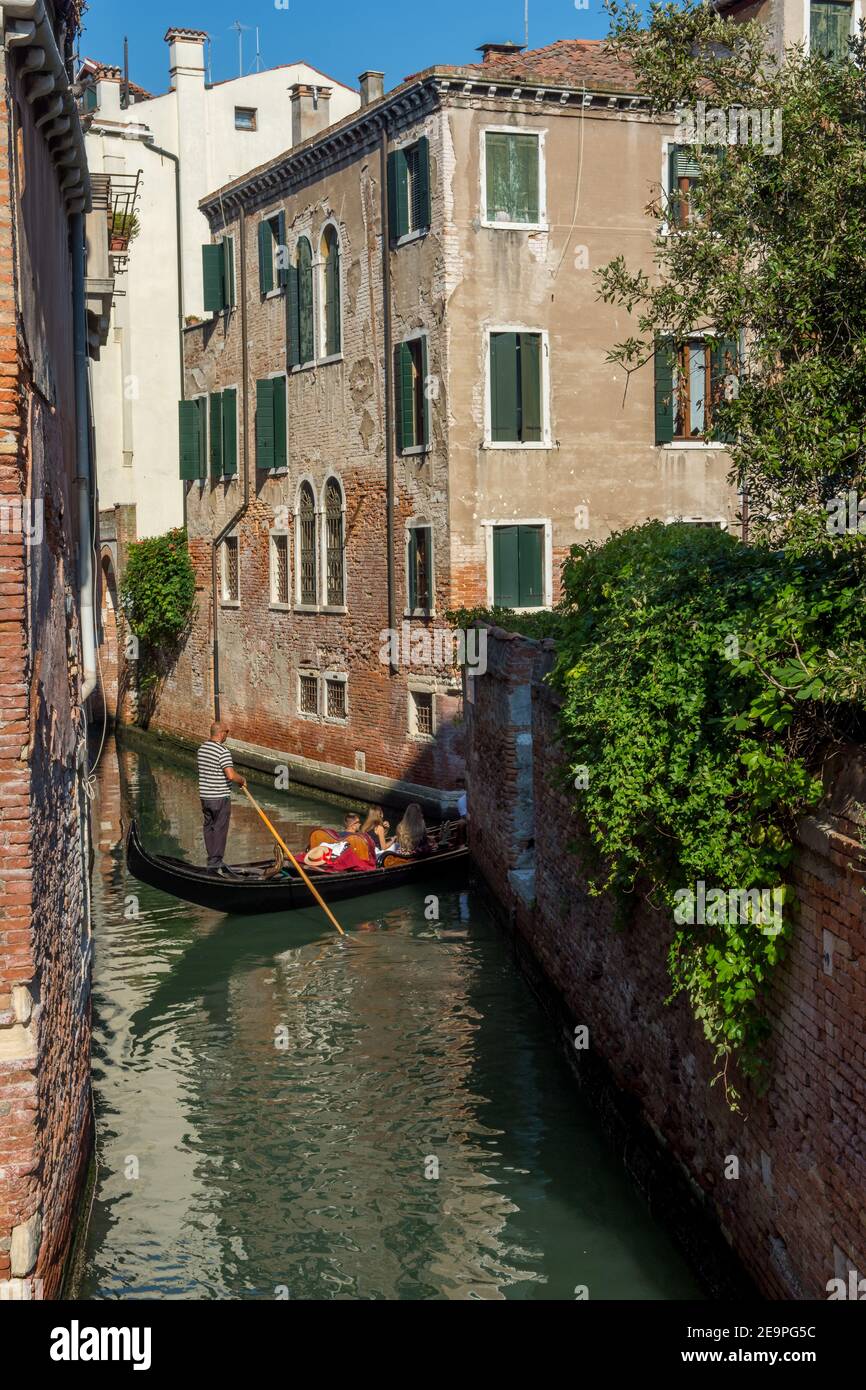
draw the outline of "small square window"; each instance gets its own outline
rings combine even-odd
[[[299,709],[301,714],[312,716],[318,716],[318,696],[319,678],[316,674],[301,673],[299,677]]]
[[[347,716],[347,684],[345,680],[334,678],[326,678],[326,711],[328,719],[337,720],[345,720]]]
[[[238,537],[227,537],[223,544],[222,591],[223,602],[230,603],[235,603],[239,601],[239,560]]]
[[[410,733],[416,737],[432,737],[434,732],[433,707],[433,692],[410,691]]]
[[[284,534],[273,534],[271,538],[271,603],[288,605],[289,597],[288,535]]]
[[[253,108],[235,107],[235,128],[239,130],[254,132],[257,130],[257,109]]]

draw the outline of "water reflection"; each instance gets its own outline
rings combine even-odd
[[[110,747],[100,769],[96,815],[101,844],[95,874],[95,1078],[101,1164],[82,1297],[467,1299],[573,1298],[576,1285],[588,1285],[591,1297],[663,1298],[696,1296],[691,1277],[628,1183],[580,1101],[506,947],[471,892],[441,894],[438,922],[426,920],[424,887],[338,905],[347,938],[339,938],[315,909],[263,917],[228,918],[180,902],[125,876],[119,819],[134,809],[150,847],[202,860],[198,803],[192,771]],[[303,844],[309,826],[334,815],[309,798],[261,797],[289,844]],[[231,857],[256,858],[269,852],[253,808],[234,805]]]

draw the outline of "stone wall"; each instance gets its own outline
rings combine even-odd
[[[742,1114],[730,1111],[708,1047],[683,998],[666,1005],[670,985],[666,964],[670,927],[668,917],[641,898],[625,931],[614,928],[612,901],[588,895],[581,869],[579,826],[572,813],[573,797],[562,791],[556,698],[542,680],[552,661],[552,647],[495,631],[488,640],[488,673],[476,682],[468,720],[472,847],[477,863],[518,939],[563,1006],[564,1032],[583,1024],[590,1030],[588,1051],[569,1050],[577,1073],[596,1094],[599,1064],[609,1083],[603,1103],[630,1107],[636,1123],[654,1134],[672,1161],[671,1172],[684,1171],[701,1204],[760,1290],[771,1299],[827,1298],[829,1280],[866,1273],[866,1230],[863,1223],[866,1151],[862,1121],[866,1100],[863,1018],[866,1014],[866,904],[856,802],[866,802],[866,759],[851,749],[828,768],[828,794],[819,814],[803,822],[794,876],[801,907],[793,938],[768,992],[767,1007],[774,1028],[769,1056],[771,1083],[764,1097],[742,1082]],[[692,1255],[701,1264],[704,1252],[692,1242]]]

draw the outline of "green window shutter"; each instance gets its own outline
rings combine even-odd
[[[700,166],[691,146],[683,145],[672,145],[669,149],[669,167],[672,185],[681,177],[700,178],[701,172]]]
[[[233,475],[237,473],[238,454],[237,441],[237,391],[233,388],[227,388],[223,393],[222,419],[223,433],[223,474],[228,475]]]
[[[226,307],[232,307],[236,305],[236,291],[234,258],[235,254],[235,238],[231,236],[223,236],[225,303]]]
[[[397,449],[403,451],[412,447],[418,442],[415,437],[414,420],[414,378],[411,348],[408,343],[404,342],[397,345],[395,353],[395,415]]]
[[[417,530],[411,528],[409,532],[408,551],[408,609],[413,612],[418,606],[417,597],[417,571],[418,553]]]
[[[516,135],[509,138],[511,145],[511,156],[514,170],[513,183],[516,215],[512,220],[529,223],[537,223],[539,219],[539,139],[532,135]]]
[[[388,158],[388,179],[389,233],[392,241],[396,241],[408,232],[409,222],[408,195],[408,182],[405,150],[398,150],[391,153]]]
[[[417,162],[417,176],[414,191],[413,225],[418,229],[429,228],[431,221],[429,140],[425,135],[419,139],[417,146],[418,157]]]
[[[258,243],[260,290],[262,294],[267,294],[274,288],[273,273],[273,238],[269,222],[264,220],[259,223],[258,232]]]
[[[206,451],[207,437],[207,413],[208,401],[206,395],[196,399],[195,403],[198,415],[197,428],[198,460],[199,468],[198,477],[205,478],[207,470],[207,455]]]
[[[331,356],[341,351],[340,330],[340,266],[339,245],[336,238],[330,243],[330,251],[326,264],[326,290],[327,320],[326,331],[327,335],[326,354]]]
[[[665,444],[673,441],[675,420],[674,377],[675,353],[673,338],[664,337],[657,340],[654,357],[655,383],[655,440],[657,444]]]
[[[519,440],[518,425],[518,398],[517,335],[513,333],[491,333],[490,339],[491,438],[493,442],[512,442]]]
[[[519,528],[515,526],[495,526],[493,530],[493,569],[494,591],[493,601],[495,606],[511,608],[519,606],[519,572],[518,563],[519,541]]]
[[[313,360],[315,355],[314,339],[313,306],[312,253],[308,239],[302,237],[298,247],[298,295],[300,363],[304,364]]]
[[[287,466],[287,420],[286,397],[286,383],[285,378],[279,377],[272,380],[273,412],[274,451],[274,467],[282,468]]]
[[[488,221],[512,221],[509,194],[509,138],[507,134],[498,132],[487,132],[485,138],[486,174],[486,216]]]
[[[226,305],[224,263],[224,245],[220,242],[202,246],[203,264],[204,307],[206,311],[221,312]]]
[[[715,341],[712,347],[710,356],[711,370],[710,396],[712,413],[715,414],[716,407],[725,400],[725,378],[732,373],[739,376],[739,346],[736,339],[724,338]],[[711,423],[710,437],[723,443],[733,443],[733,434],[718,429]]]
[[[299,285],[298,267],[293,261],[287,268],[287,290],[286,299],[287,321],[287,359],[289,367],[294,367],[301,364],[300,338]]]
[[[850,31],[852,8],[851,3],[834,3],[827,0],[812,0],[810,7],[810,50],[821,54],[834,61],[844,60],[848,55],[848,39]]]
[[[522,526],[516,528],[518,535],[518,607],[543,607],[544,598],[543,577],[543,528]]]
[[[287,267],[284,263],[287,255],[286,240],[286,217],[284,211],[280,211],[278,215],[277,240],[278,244],[277,249],[279,260],[277,272],[277,283],[281,288],[285,286],[287,281]]]
[[[428,394],[428,380],[429,374],[427,334],[420,339],[421,347],[420,352],[422,387],[423,414],[422,425],[422,437],[417,442],[425,447],[429,445],[431,437],[430,422],[430,402]]]
[[[518,334],[518,344],[520,379],[520,438],[522,442],[540,442],[542,438],[542,415],[541,336],[537,334]]]
[[[179,434],[180,478],[184,480],[194,480],[201,476],[200,463],[199,422],[200,418],[197,400],[179,401]]]
[[[209,423],[210,453],[210,466],[211,476],[215,478],[222,476],[223,468],[223,397],[221,392],[210,394],[209,401],[210,418]]]
[[[273,403],[274,383],[273,379],[263,379],[256,382],[256,435],[257,469],[268,470],[274,467],[275,446],[274,431],[274,408]]]

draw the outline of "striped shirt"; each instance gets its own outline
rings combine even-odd
[[[201,799],[210,799],[230,797],[230,788],[223,769],[233,767],[231,754],[224,744],[209,740],[199,747],[197,757],[199,780],[199,792]]]

